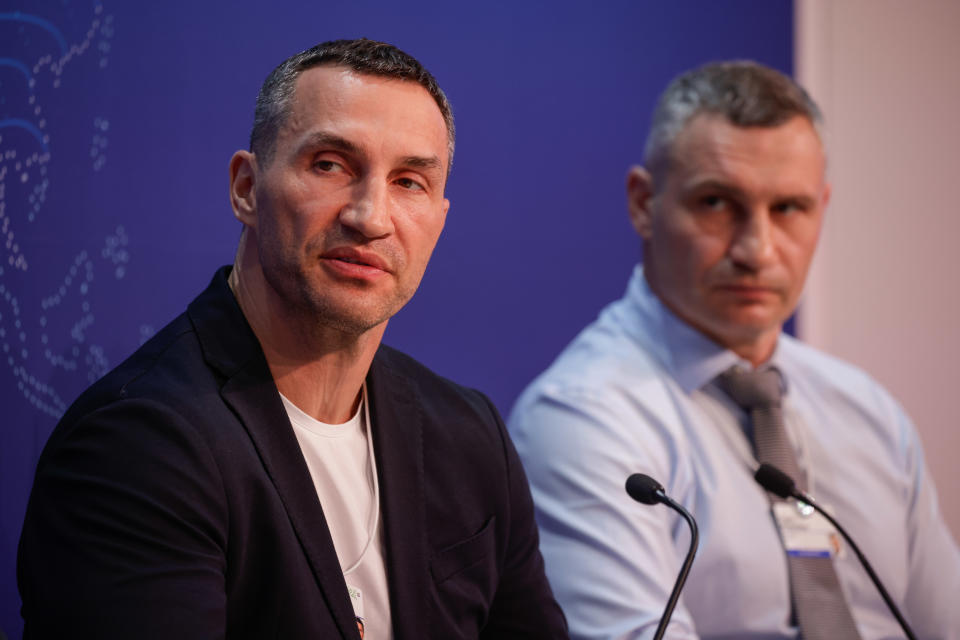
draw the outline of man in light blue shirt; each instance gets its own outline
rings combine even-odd
[[[672,510],[636,504],[624,491],[624,480],[634,472],[645,472],[665,484],[667,494],[686,506],[700,523],[700,549],[666,638],[795,638],[799,634],[792,606],[787,557],[767,494],[752,480],[757,464],[749,417],[717,384],[716,377],[731,367],[775,367],[782,377],[784,425],[809,493],[836,515],[860,545],[919,638],[960,639],[960,552],[943,522],[917,433],[898,403],[865,373],[780,333],[800,296],[829,198],[818,108],[804,91],[786,76],[752,62],[710,64],[677,77],[660,99],[645,152],[645,167],[631,169],[627,185],[630,216],[643,244],[643,266],[635,269],[624,297],[604,310],[521,396],[508,422],[532,488],[548,575],[576,638],[652,638],[689,543],[688,528]],[[842,546],[831,553],[842,591],[863,640],[902,637],[901,630],[852,552]]]

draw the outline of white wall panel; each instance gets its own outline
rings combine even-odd
[[[796,64],[798,77],[822,106],[826,117],[833,199],[799,319],[799,333],[806,341],[865,368],[894,393],[916,422],[926,449],[927,460],[938,486],[942,508],[956,538],[960,536],[960,422],[958,415],[960,348],[960,214],[957,195],[960,175],[960,2],[949,0],[796,0]]]

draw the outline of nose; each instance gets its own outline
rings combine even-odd
[[[764,210],[749,211],[737,227],[729,248],[729,256],[734,263],[749,270],[756,270],[770,264],[775,259],[774,225],[769,212]]]
[[[357,232],[367,239],[376,239],[390,235],[394,230],[393,222],[388,205],[387,185],[368,178],[360,181],[356,185],[351,196],[351,200],[340,211],[339,220],[345,226]]]

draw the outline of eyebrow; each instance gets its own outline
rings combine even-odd
[[[311,134],[304,139],[297,149],[300,154],[305,150],[317,147],[329,147],[352,154],[362,154],[361,149],[354,143],[340,136],[323,131],[319,131]]]
[[[685,191],[689,192],[694,191],[725,191],[729,193],[743,193],[743,190],[736,186],[722,180],[711,179],[704,180],[697,180],[683,185]]]
[[[689,195],[706,191],[716,191],[735,198],[741,199],[747,197],[747,194],[740,188],[720,180],[712,179],[702,181],[685,186],[684,192]],[[783,201],[793,201],[806,206],[811,206],[816,202],[816,198],[806,193],[799,192],[791,194],[789,193],[778,194],[775,200],[778,202]]]
[[[401,160],[401,164],[404,166],[416,169],[431,169],[442,170],[443,166],[440,158],[435,155],[429,156],[406,156]]]
[[[745,195],[742,189],[721,180],[712,179],[708,179],[685,184],[683,186],[683,192],[688,195],[706,191],[718,191],[731,196],[742,197]]]

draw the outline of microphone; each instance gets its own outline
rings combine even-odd
[[[626,491],[633,499],[644,504],[653,505],[665,500],[669,500],[662,485],[650,476],[639,473],[634,473],[626,480]]]
[[[691,514],[682,506],[666,495],[664,487],[650,476],[638,472],[628,477],[625,488],[628,494],[635,500],[647,505],[664,504],[681,514],[690,526],[691,532],[691,539],[689,549],[654,636],[654,640],[660,640],[665,632],[692,564],[698,544],[698,529],[695,521]]]
[[[763,488],[783,499],[791,497],[810,506],[828,520],[841,534],[853,550],[872,581],[909,640],[916,640],[914,633],[881,582],[866,558],[854,541],[835,519],[818,505],[810,496],[796,488],[795,481],[787,474],[775,466],[767,463],[762,463],[755,473],[754,478]]]

